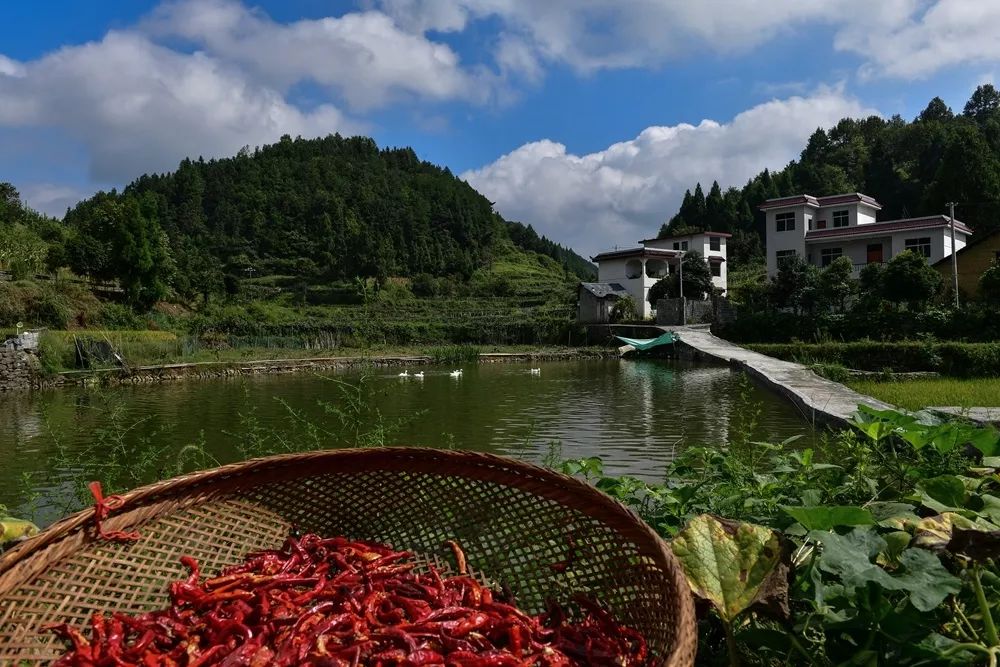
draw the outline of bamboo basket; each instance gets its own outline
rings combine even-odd
[[[182,555],[197,557],[207,575],[241,561],[251,551],[279,547],[292,528],[326,536],[339,535],[382,542],[409,551],[447,573],[451,559],[444,540],[456,540],[464,547],[470,570],[486,582],[509,588],[520,607],[535,614],[550,598],[566,604],[576,592],[600,601],[619,620],[643,633],[660,665],[692,666],[697,642],[693,602],[682,571],[666,544],[630,510],[581,481],[528,464],[486,454],[414,448],[327,451],[262,458],[199,472],[142,487],[125,494],[123,507],[103,523],[108,530],[139,530],[142,539],[131,543],[107,542],[95,537],[92,508],[72,515],[0,556],[0,665],[43,664],[61,655],[65,646],[42,626],[63,621],[83,628],[94,611],[138,613],[168,606],[168,583],[187,576],[179,560]],[[567,559],[570,537],[576,549],[571,566],[561,573],[550,565]]]

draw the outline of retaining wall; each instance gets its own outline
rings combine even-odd
[[[29,389],[42,385],[43,380],[40,370],[40,363],[36,355],[32,352],[4,347],[0,347],[0,392]]]

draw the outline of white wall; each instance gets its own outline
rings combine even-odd
[[[657,279],[646,278],[644,274],[638,278],[631,279],[626,277],[626,263],[637,258],[615,258],[607,260],[602,260],[598,265],[598,282],[615,282],[620,284],[629,292],[636,304],[640,317],[644,318],[652,316],[652,309],[646,300],[647,291]]]
[[[812,215],[812,210],[808,207],[801,205],[770,209],[766,210],[766,233],[765,237],[768,275],[773,277],[777,272],[776,252],[782,250],[795,250],[798,256],[805,258],[805,251],[806,215]],[[796,224],[794,231],[776,232],[775,214],[789,211],[794,211],[796,215]]]

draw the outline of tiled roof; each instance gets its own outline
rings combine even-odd
[[[602,299],[611,296],[621,297],[628,296],[628,291],[619,283],[588,283],[584,282],[579,285],[585,289],[596,297]]]
[[[687,234],[677,235],[673,235],[665,237],[644,239],[639,242],[643,244],[654,241],[661,241],[677,239],[687,239],[699,235],[711,236],[726,238],[731,238],[732,234],[723,232],[705,231],[698,231]]]
[[[591,261],[597,262],[608,259],[631,257],[674,257],[679,251],[664,249],[640,247],[627,249],[602,252],[595,256],[591,257]]]
[[[806,241],[854,236],[875,235],[899,231],[943,227],[949,226],[950,222],[948,217],[943,215],[936,215],[871,223],[855,226],[806,231]],[[956,231],[969,235],[974,232],[964,224],[957,220],[955,222]]]
[[[876,209],[882,209],[881,205],[872,197],[861,193],[845,193],[841,194],[821,197],[805,194],[786,197],[769,199],[759,206],[759,210],[799,205],[807,205],[818,208],[845,203],[864,203]]]

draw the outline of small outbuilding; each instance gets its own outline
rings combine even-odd
[[[960,294],[967,298],[978,296],[979,280],[983,273],[995,262],[1000,262],[1000,229],[980,236],[958,251],[956,255],[959,290]],[[943,277],[946,285],[951,286],[953,279],[952,257],[948,256],[932,265]]]
[[[616,302],[621,298],[631,296],[626,288],[619,283],[580,283],[578,294],[578,322],[585,324],[605,324],[610,322],[610,314]]]

